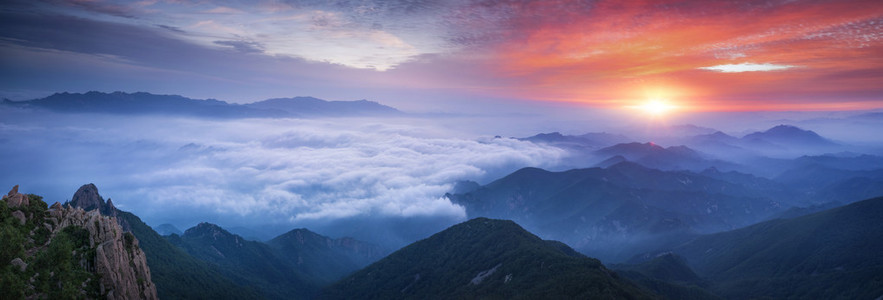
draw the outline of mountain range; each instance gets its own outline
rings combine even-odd
[[[396,116],[404,114],[391,107],[367,100],[349,101],[327,101],[311,97],[277,98],[246,104],[233,104],[214,99],[200,100],[174,95],[159,95],[142,92],[130,93],[119,92],[107,93],[92,91],[85,93],[57,93],[44,98],[22,101],[3,100],[0,106],[37,109],[66,113],[95,113],[133,115],[156,115],[191,116],[211,118],[230,118],[329,117],[382,116]]]
[[[687,171],[663,171],[649,168],[630,162],[623,162],[607,168],[578,169],[562,172],[551,172],[534,168],[525,168],[465,194],[446,194],[447,198],[465,208],[469,217],[485,217],[511,219],[545,236],[564,241],[580,250],[607,261],[619,261],[629,257],[638,249],[684,240],[695,234],[733,229],[760,221],[796,204],[780,202],[790,198],[776,196],[789,194],[775,185],[763,189],[730,182]]]
[[[208,297],[221,299],[262,298],[280,299],[289,298],[310,299],[322,287],[382,257],[387,251],[375,245],[349,238],[332,239],[303,229],[295,229],[266,243],[247,240],[216,225],[208,223],[201,223],[187,230],[181,235],[173,234],[161,236],[134,215],[114,207],[111,200],[104,201],[94,184],[87,184],[78,189],[68,204],[72,206],[97,211],[104,215],[113,216],[120,224],[124,224],[140,240],[157,284],[160,298],[197,298]],[[237,290],[212,289],[213,285],[221,285]]]
[[[79,188],[70,202],[47,207],[39,196],[18,194],[15,187],[0,206],[0,233],[4,238],[0,258],[18,257],[25,250],[7,246],[28,245],[17,226],[37,233],[31,239],[54,245],[71,245],[74,253],[104,253],[88,251],[90,233],[118,230],[119,253],[142,253],[139,259],[111,268],[120,274],[151,274],[133,285],[106,284],[123,294],[133,291],[148,296],[143,288],[154,286],[158,298],[269,299],[416,299],[439,298],[476,299],[596,298],[625,299],[723,299],[790,298],[871,299],[883,295],[883,257],[883,226],[878,217],[883,214],[883,196],[799,216],[768,220],[737,229],[707,234],[694,234],[631,257],[628,262],[606,266],[561,242],[541,239],[514,222],[480,217],[458,224],[389,254],[373,245],[347,238],[331,239],[302,228],[290,231],[265,243],[246,240],[214,224],[201,223],[179,234],[160,236],[133,214],[119,210],[101,197],[92,183]],[[547,191],[534,187],[533,192],[547,193],[570,186],[580,186],[594,178],[621,187],[665,191],[716,190],[723,193],[742,194],[734,184],[688,172],[668,172],[648,169],[632,163],[622,163],[607,169],[595,168],[556,173],[528,168],[472,192],[512,184],[519,185],[536,178],[553,178]],[[42,255],[31,261],[11,263],[0,270],[3,295],[30,295],[36,291],[60,297],[72,293],[104,295],[107,290],[89,285],[91,268],[77,263],[79,256],[60,256],[50,265],[41,264]],[[67,276],[39,279],[40,286],[28,290],[17,278],[18,268],[32,270],[71,264]],[[62,221],[72,216],[89,231],[61,230],[49,235],[37,229],[33,216],[43,214]],[[51,290],[41,284],[53,282],[85,282],[79,288]],[[717,172],[717,177],[732,177],[744,182],[769,183],[747,175]],[[637,180],[635,176],[649,172],[658,180]],[[649,220],[665,230],[672,220]],[[533,213],[529,210],[515,209],[510,216]],[[685,181],[684,187],[672,187],[670,180]],[[43,227],[56,229],[51,220]],[[64,247],[60,254],[72,252]]]

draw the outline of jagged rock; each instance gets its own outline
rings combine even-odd
[[[2,197],[2,198],[6,203],[9,208],[15,208],[21,206],[29,206],[29,200],[27,196],[18,192],[19,185],[17,185],[12,188],[8,194]]]
[[[19,220],[20,224],[20,225],[24,225],[26,221],[26,218],[23,212],[19,210],[15,210],[17,211],[12,212],[12,216]]]
[[[81,208],[86,211],[97,210],[101,214],[107,216],[115,217],[118,223],[124,231],[131,231],[131,226],[124,220],[117,217],[119,213],[115,206],[113,204],[110,198],[106,203],[99,193],[97,187],[91,183],[81,186],[73,196],[71,201],[68,204],[74,207]]]
[[[80,187],[75,193],[72,198],[69,204],[74,207],[79,207],[86,211],[97,209],[103,210],[105,206],[105,201],[101,198],[95,185],[90,183]]]
[[[15,258],[9,263],[13,265],[13,266],[17,266],[21,272],[24,272],[26,269],[28,265],[28,264],[24,262],[21,258]]]
[[[90,246],[95,248],[95,272],[100,275],[100,285],[102,289],[102,294],[106,293],[108,299],[157,299],[156,288],[152,281],[145,254],[138,245],[137,239],[130,233],[125,233],[117,222],[116,218],[101,215],[98,210],[85,211],[80,208],[68,206],[53,211],[53,215],[57,214],[61,216],[53,236],[62,229],[68,226],[79,226],[86,229],[90,233],[89,238]]]

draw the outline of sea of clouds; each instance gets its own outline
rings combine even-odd
[[[425,122],[418,125],[405,119],[260,119],[216,120],[146,116],[126,116],[12,113],[4,112],[4,121],[0,122],[0,150],[6,169],[0,176],[0,183],[9,187],[20,183],[23,191],[43,195],[49,203],[67,201],[80,185],[95,182],[104,198],[111,198],[119,208],[136,213],[150,225],[172,223],[184,229],[202,221],[241,226],[276,224],[288,227],[347,219],[369,219],[425,217],[461,221],[467,218],[464,209],[443,197],[458,180],[473,180],[485,183],[525,166],[546,167],[555,165],[567,155],[563,150],[514,139],[477,136],[468,137]]]

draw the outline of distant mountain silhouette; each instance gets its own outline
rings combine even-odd
[[[386,255],[388,251],[376,245],[351,238],[345,238],[333,239],[302,228],[292,230],[277,237],[266,243],[282,254],[282,258],[290,265],[303,272],[318,282],[326,284],[333,282],[350,273],[374,262]]]
[[[280,110],[294,115],[311,116],[395,116],[403,113],[391,107],[380,104],[376,102],[364,100],[350,101],[327,101],[311,97],[295,97],[293,98],[275,98],[244,105],[244,106],[253,108],[269,110]]]
[[[630,139],[622,135],[606,133],[588,133],[580,135],[564,135],[558,132],[538,134],[527,138],[519,138],[522,140],[552,145],[557,147],[575,150],[592,150],[620,143],[626,142]]]
[[[624,280],[606,268],[597,260],[578,253],[563,243],[543,240],[511,221],[477,218],[451,227],[422,240],[409,245],[325,289],[320,299],[651,299],[655,296]]]
[[[153,227],[153,228],[157,233],[164,236],[172,234],[176,234],[180,235],[184,233],[183,232],[175,226],[171,224],[163,224]]]
[[[734,164],[725,161],[708,159],[703,155],[696,151],[686,146],[673,146],[665,148],[654,143],[641,143],[634,142],[619,144],[601,149],[594,152],[595,155],[602,157],[611,157],[600,165],[609,165],[612,161],[609,160],[618,156],[630,161],[635,162],[648,167],[664,170],[692,170],[696,171],[705,169],[711,167],[717,167],[719,168],[730,167]]]
[[[635,249],[666,243],[675,243],[696,233],[728,230],[760,221],[796,204],[781,201],[791,201],[794,197],[778,197],[788,194],[772,182],[772,187],[758,186],[752,188],[686,171],[660,171],[629,162],[623,162],[607,168],[578,169],[562,172],[551,172],[535,168],[524,168],[468,193],[446,195],[452,202],[465,207],[468,217],[486,217],[511,219],[545,236],[566,242],[581,250],[606,260],[623,260],[634,254]]]
[[[831,147],[839,145],[834,142],[822,137],[815,132],[788,125],[779,125],[762,132],[757,132],[749,134],[741,138],[741,142],[759,146],[776,146],[788,148],[817,147]]]
[[[366,100],[352,101],[327,101],[310,97],[303,97],[272,99],[244,105],[232,104],[214,99],[198,100],[175,95],[157,95],[143,92],[129,93],[120,92],[106,93],[92,91],[85,93],[57,93],[44,98],[25,101],[14,101],[4,100],[1,105],[48,110],[66,113],[98,113],[131,115],[152,114],[193,116],[213,118],[254,118],[277,117],[330,117],[353,116],[387,116],[403,114],[396,109]]]

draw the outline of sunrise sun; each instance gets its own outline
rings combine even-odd
[[[665,115],[678,108],[677,106],[672,104],[667,101],[658,99],[652,99],[640,104],[630,107],[649,115],[658,117]]]

